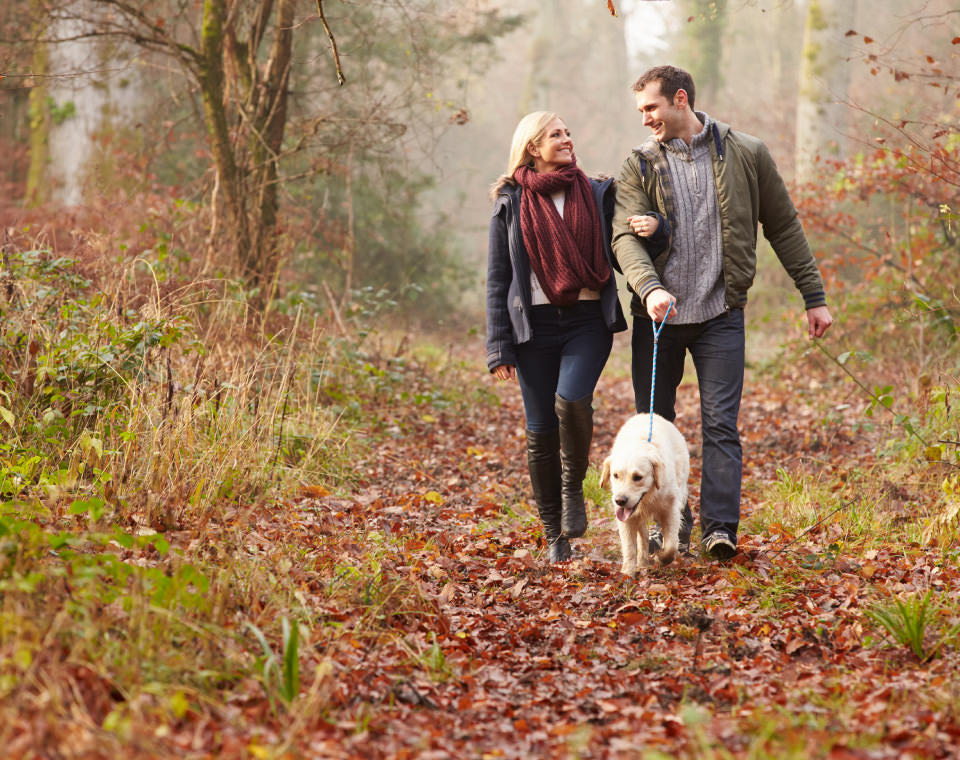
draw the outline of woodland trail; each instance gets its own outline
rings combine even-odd
[[[745,455],[744,517],[738,557],[726,564],[695,556],[631,580],[619,575],[619,547],[612,518],[605,506],[589,508],[590,525],[573,562],[548,567],[533,507],[515,504],[528,499],[519,394],[514,386],[496,389],[502,404],[455,414],[439,410],[382,423],[381,435],[361,466],[362,489],[355,498],[306,497],[291,511],[275,512],[258,531],[269,542],[272,530],[302,544],[307,558],[329,566],[330,573],[290,571],[303,590],[303,602],[318,611],[313,643],[330,666],[321,690],[329,710],[309,728],[309,742],[293,741],[306,756],[373,758],[608,757],[762,757],[766,745],[780,748],[778,756],[848,758],[949,757],[960,738],[956,701],[957,655],[952,653],[921,667],[900,649],[866,645],[867,623],[860,610],[869,589],[878,584],[900,590],[956,585],[956,568],[941,568],[932,553],[893,545],[855,556],[847,552],[840,520],[829,519],[797,542],[773,520],[751,534],[751,514],[763,508],[763,486],[777,481],[777,470],[818,473],[841,489],[846,462],[869,463],[875,444],[852,431],[859,412],[838,398],[829,420],[805,400],[820,391],[796,379],[786,388],[748,381],[741,418]],[[633,405],[628,379],[603,380],[598,390],[593,465],[598,464]],[[699,426],[695,386],[681,387],[678,422],[692,449],[691,505],[697,505]],[[364,564],[376,571],[363,580],[342,569]],[[894,509],[907,497],[891,484],[887,498]]]

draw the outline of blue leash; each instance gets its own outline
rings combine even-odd
[[[657,365],[657,357],[659,336],[668,319],[674,303],[671,299],[666,315],[658,328],[654,320],[650,320],[654,338],[653,358],[649,408],[650,420],[650,425],[648,437],[648,442],[652,442],[653,417],[654,395],[655,382]]]

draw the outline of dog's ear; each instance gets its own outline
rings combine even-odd
[[[600,476],[599,485],[602,488],[606,488],[609,483],[610,477],[611,457],[607,457],[602,464]]]
[[[654,457],[651,461],[653,484],[653,489],[657,492],[660,488],[660,481],[664,465],[662,460],[658,457]]]

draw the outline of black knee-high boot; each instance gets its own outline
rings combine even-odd
[[[527,430],[526,435],[528,464],[531,482],[539,514],[544,527],[544,533],[548,549],[548,559],[551,563],[565,561],[570,558],[571,551],[568,538],[561,534],[561,515],[562,511],[561,490],[561,481],[560,436],[558,431],[538,432]]]
[[[562,465],[562,507],[561,528],[562,534],[570,538],[580,537],[585,533],[587,524],[583,490],[583,481],[588,467],[593,428],[592,394],[575,401],[569,401],[556,394],[555,399],[555,410],[559,420],[560,450]]]

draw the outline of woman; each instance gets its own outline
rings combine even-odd
[[[546,538],[549,562],[561,562],[570,558],[570,539],[582,536],[586,529],[586,513],[582,489],[593,431],[592,394],[612,347],[613,333],[627,329],[615,283],[610,237],[614,201],[613,180],[590,180],[577,166],[570,131],[555,112],[534,112],[521,119],[513,136],[507,173],[494,184],[490,192],[495,205],[490,227],[487,290],[487,365],[499,380],[519,379],[526,417],[527,458],[532,487]],[[658,218],[660,238],[665,237],[665,224]]]

